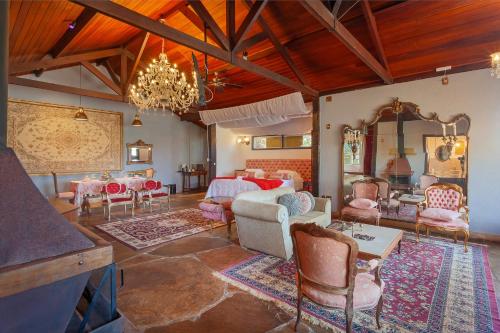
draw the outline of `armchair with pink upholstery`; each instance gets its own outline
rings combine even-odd
[[[379,190],[379,201],[380,209],[381,211],[384,207],[387,211],[388,216],[391,208],[396,210],[397,215],[399,215],[400,201],[396,199],[398,191],[391,191],[391,185],[388,180],[380,178],[375,178],[374,181],[378,184]]]
[[[381,328],[379,319],[383,304],[383,297],[384,281],[380,279],[380,266],[378,260],[374,259],[369,261],[366,267],[357,267],[358,246],[355,240],[339,232],[329,229],[322,228],[313,224],[293,224],[290,229],[293,242],[294,256],[297,269],[297,318],[295,326],[296,331],[301,318],[301,310],[304,296],[316,304],[329,308],[344,308],[346,317],[346,332],[351,332],[354,310],[364,310],[376,307],[376,322],[379,329]],[[374,270],[375,276],[369,273]]]
[[[463,192],[461,187],[455,184],[441,183],[437,183],[428,187],[425,191],[425,201],[418,205],[416,220],[416,231],[417,243],[419,240],[419,231],[421,226],[425,226],[427,235],[429,235],[429,229],[439,230],[454,233],[454,241],[457,242],[457,233],[461,231],[464,235],[464,251],[467,252],[467,243],[469,236],[469,208],[463,204]]]
[[[129,190],[126,185],[114,182],[110,182],[103,187],[102,196],[103,194],[102,204],[105,216],[106,212],[106,206],[108,211],[108,221],[111,220],[111,207],[116,206],[123,205],[126,214],[127,209],[127,205],[131,205],[132,216],[134,216],[135,202],[135,196],[134,191]]]
[[[367,180],[361,180],[353,182],[352,187],[352,194],[346,197],[346,199],[351,199],[347,206],[343,207],[341,211],[341,220],[374,223],[379,225],[381,215],[378,204],[379,196],[379,185],[372,178]]]
[[[419,180],[420,180],[419,188],[414,190],[414,194],[417,195],[424,195],[427,188],[432,185],[439,182],[439,178],[435,176],[431,175],[425,175],[425,174],[420,176]]]

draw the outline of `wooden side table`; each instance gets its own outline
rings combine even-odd
[[[203,176],[203,184],[205,187],[207,183],[206,181],[207,171],[205,170],[197,170],[195,171],[179,171],[182,175],[182,191],[184,192],[188,192],[192,190],[199,190],[201,187],[201,176]],[[190,180],[192,176],[197,176],[198,178],[198,186],[195,188],[191,188],[190,181]]]

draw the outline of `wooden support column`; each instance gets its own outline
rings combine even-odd
[[[208,183],[210,183],[212,179],[216,178],[216,125],[215,124],[207,126],[208,154],[208,159],[209,157],[208,166]]]
[[[312,192],[314,196],[319,196],[319,175],[320,153],[319,146],[320,130],[319,97],[315,97],[313,100],[313,108],[312,115],[313,127],[311,135],[312,137],[312,147],[311,151],[312,167],[312,173],[311,177],[312,187]]]
[[[4,1],[0,1],[0,148],[7,145],[7,118],[8,96],[8,67],[9,45],[9,0]]]

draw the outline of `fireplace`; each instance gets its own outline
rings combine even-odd
[[[410,164],[406,156],[404,146],[404,132],[403,117],[398,117],[397,124],[397,149],[399,157],[393,159],[388,162],[386,170],[386,174],[390,183],[392,188],[398,190],[407,190],[411,188],[411,178],[413,174]]]

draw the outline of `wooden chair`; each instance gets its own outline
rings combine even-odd
[[[102,203],[105,216],[106,212],[106,206],[108,210],[108,221],[112,220],[111,219],[111,207],[123,205],[126,214],[127,209],[127,205],[131,205],[132,216],[134,216],[135,210],[135,196],[134,191],[127,189],[126,185],[114,182],[110,182],[104,186],[103,191],[104,199],[103,197]]]
[[[380,210],[385,208],[388,216],[391,208],[395,209],[397,214],[399,214],[400,203],[399,200],[395,199],[395,192],[391,190],[391,184],[385,179],[379,178],[375,178],[374,181],[378,184],[379,192],[379,200]]]
[[[429,230],[432,229],[454,233],[454,241],[457,242],[457,233],[461,231],[464,235],[464,251],[467,252],[467,244],[469,236],[469,208],[463,204],[463,192],[461,187],[455,184],[443,183],[437,183],[428,187],[425,191],[425,200],[417,206],[416,229],[416,240],[419,241],[419,231],[421,226],[425,226],[427,236],[429,236]],[[445,212],[460,216],[447,221],[442,219],[432,218],[425,215],[425,210],[437,208]]]
[[[341,213],[341,220],[358,221],[373,223],[379,226],[381,215],[379,208],[361,209],[353,207],[348,205],[342,208]],[[351,200],[361,198],[370,200],[378,203],[379,197],[379,188],[377,183],[372,179],[366,179],[353,182],[352,187],[352,194],[347,196],[346,199]]]
[[[58,189],[58,184],[57,175],[55,172],[51,171],[51,173],[53,177],[54,188],[56,196],[56,198],[67,200],[71,203],[74,203],[75,195],[75,193],[73,192],[59,192]]]
[[[356,263],[358,254],[358,246],[355,240],[339,232],[329,229],[322,228],[314,224],[304,224],[296,223],[290,227],[293,244],[295,261],[297,269],[297,318],[295,326],[296,331],[301,318],[301,310],[304,296],[316,304],[329,308],[343,308],[346,316],[346,332],[351,332],[354,310],[364,310],[376,307],[376,322],[379,329],[381,328],[380,321],[380,315],[383,304],[383,296],[384,282],[380,278],[380,268],[378,260],[374,259],[369,261],[367,267],[358,267]],[[369,273],[373,270],[375,271],[375,276]]]
[[[150,212],[152,212],[152,205],[154,202],[158,202],[160,206],[160,210],[162,210],[162,202],[166,200],[168,205],[168,211],[170,211],[170,188],[166,186],[166,192],[162,192],[162,185],[161,181],[151,180],[147,180],[143,186],[142,197],[143,203],[145,208],[146,203],[148,203],[150,208]]]

